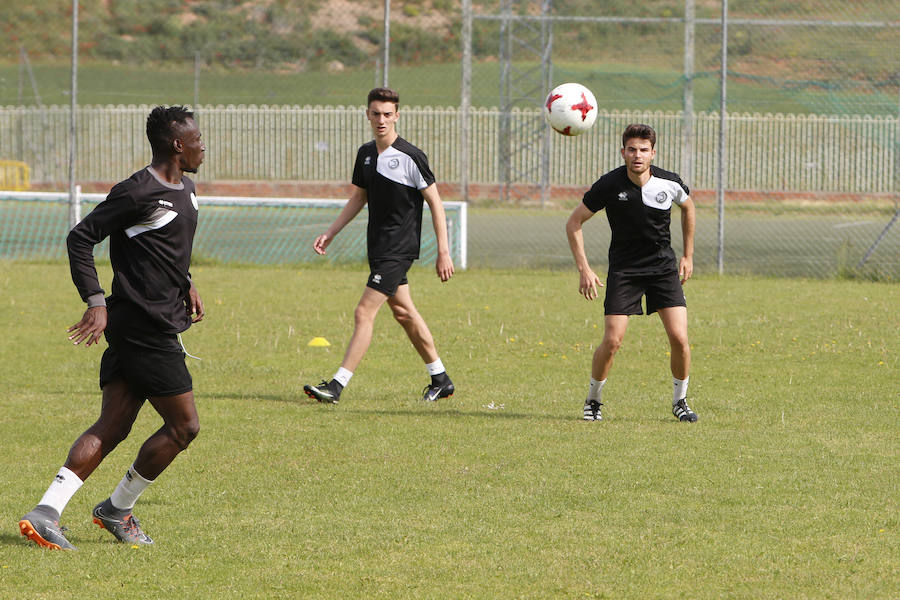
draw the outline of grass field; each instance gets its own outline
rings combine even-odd
[[[835,202],[826,206],[729,204],[724,218],[726,274],[757,274],[800,277],[847,277],[889,281],[900,279],[900,224],[896,224],[885,233],[866,263],[860,268],[859,263],[892,219],[894,207]],[[312,241],[334,218],[339,210],[207,207],[201,220],[193,256],[207,263],[320,263],[326,261],[312,251]],[[468,212],[468,265],[481,268],[530,268],[571,269],[572,259],[563,228],[571,209],[470,208]],[[0,222],[8,224],[0,234],[0,259],[65,259],[68,206],[62,203],[9,201],[0,198]],[[714,206],[699,205],[695,243],[695,268],[698,274],[717,273],[718,243],[718,218]],[[330,260],[365,262],[365,219],[358,219],[342,232],[341,242],[330,250]],[[606,265],[610,234],[605,215],[600,214],[586,224],[585,243],[589,258],[598,269]],[[436,245],[427,216],[423,230],[423,260],[434,260]],[[680,254],[682,244],[677,210],[672,225],[673,245]]]
[[[470,270],[441,285],[429,268],[416,268],[410,275],[415,301],[430,324],[459,391],[452,399],[426,407],[417,400],[427,378],[418,358],[388,314],[380,314],[371,351],[336,407],[307,401],[300,388],[334,373],[352,326],[352,312],[366,274],[355,268],[195,267],[193,273],[207,306],[208,318],[184,335],[195,384],[203,430],[197,440],[142,497],[137,512],[156,546],[136,549],[118,544],[90,523],[89,510],[113,489],[144,438],[159,426],[159,418],[146,407],[128,438],[89,479],[62,516],[78,553],[40,551],[19,537],[15,522],[39,499],[76,436],[96,418],[100,402],[95,378],[102,348],[71,348],[64,331],[83,312],[64,263],[0,262],[0,315],[8,326],[0,354],[3,365],[0,432],[0,598],[895,598],[900,596],[900,450],[898,285],[855,281],[700,277],[687,284],[694,363],[690,395],[700,423],[680,425],[669,414],[670,379],[664,334],[656,318],[634,318],[605,393],[604,423],[580,421],[590,356],[602,332],[602,306],[579,298],[574,271]],[[327,337],[330,349],[306,346],[313,336]]]
[[[202,71],[196,79],[192,61],[166,67],[116,65],[106,62],[84,61],[79,67],[78,99],[81,105],[184,103],[204,105],[363,105],[366,91],[383,82],[381,68],[357,68],[335,73],[323,71],[292,72],[220,68]],[[555,82],[578,81],[590,87],[603,110],[652,110],[675,111],[683,109],[683,73],[678,69],[592,60],[584,63],[561,62],[554,64]],[[761,82],[738,77],[728,83],[729,110],[733,113],[749,112],[896,115],[896,95],[887,90],[864,93],[838,90],[816,81],[786,86],[776,80]],[[400,91],[403,106],[459,106],[462,70],[459,63],[431,63],[413,66],[392,66],[389,84]],[[72,70],[68,61],[34,64],[36,95],[29,79],[23,79],[16,61],[0,61],[0,106],[39,104],[68,106]],[[472,83],[472,106],[494,107],[502,105],[499,89],[500,65],[495,60],[473,64]],[[697,111],[718,111],[719,104],[718,72],[697,72],[694,105]],[[533,106],[533,102],[523,101],[520,106]]]

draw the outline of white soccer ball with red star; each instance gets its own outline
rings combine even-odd
[[[597,105],[595,97],[589,89],[579,83],[564,83],[552,89],[545,100],[545,118],[554,131],[567,136],[576,136],[582,134],[591,128],[597,116]]]

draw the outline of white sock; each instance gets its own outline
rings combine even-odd
[[[343,367],[339,367],[339,368],[333,377],[333,379],[340,383],[342,387],[346,387],[354,373],[348,370]]]
[[[674,404],[683,399],[686,398],[687,390],[688,389],[689,377],[687,377],[683,380],[678,379],[673,377],[673,404]]]
[[[602,389],[606,383],[606,379],[599,381],[591,377],[589,391],[587,397],[587,401],[593,400],[600,401],[602,394]]]
[[[440,358],[431,363],[425,365],[428,371],[429,375],[433,376],[445,372],[445,368]]]
[[[110,496],[110,501],[115,508],[122,510],[129,510],[133,508],[138,498],[152,482],[139,475],[132,465],[128,470],[113,492]]]
[[[51,507],[61,514],[67,504],[82,485],[83,481],[73,472],[65,467],[62,467],[50,485],[38,504],[46,505]]]

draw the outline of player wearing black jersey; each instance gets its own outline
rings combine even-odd
[[[399,95],[389,88],[374,88],[368,95],[366,115],[375,138],[359,148],[353,172],[351,197],[331,226],[314,241],[314,250],[323,256],[335,236],[368,204],[367,247],[370,273],[366,288],[355,310],[355,327],[340,367],[330,381],[304,386],[304,393],[320,402],[336,403],[370,345],[375,316],[386,301],[425,364],[432,381],[424,389],[422,400],[433,401],[453,395],[454,387],[437,353],[432,334],[412,301],[406,274],[419,253],[424,200],[430,208],[437,244],[436,272],[442,282],[449,280],[455,270],[450,254],[444,209],[426,155],[420,150],[399,136],[395,128],[398,117]]]
[[[606,174],[596,181],[569,217],[566,227],[567,237],[580,275],[579,292],[588,300],[595,299],[602,284],[590,266],[585,253],[582,232],[583,224],[601,209],[605,209],[612,234],[610,246],[605,305],[604,336],[593,357],[589,390],[583,409],[583,420],[601,421],[601,394],[616,353],[622,344],[630,315],[643,314],[641,300],[646,295],[647,313],[658,312],[668,337],[671,351],[670,365],[673,377],[673,414],[681,421],[696,422],[698,417],[686,402],[691,357],[687,331],[687,310],[682,285],[692,276],[695,221],[695,209],[687,187],[677,174],[650,165],[655,157],[656,132],[649,125],[631,124],[623,132],[621,154],[626,164]],[[683,255],[677,262],[670,238],[670,211],[673,204],[680,208],[683,239]]]
[[[68,233],[67,242],[72,278],[87,308],[81,320],[68,329],[72,343],[92,346],[104,335],[109,345],[101,358],[100,379],[102,402],[99,419],[74,442],[66,460],[37,506],[19,521],[20,532],[40,546],[55,549],[74,549],[59,525],[60,514],[81,485],[112,450],[127,437],[144,402],[148,400],[163,419],[163,424],[141,447],[134,462],[108,499],[94,506],[93,521],[121,541],[136,544],[152,544],[131,511],[138,497],[195,437],[200,429],[190,377],[184,362],[185,352],[178,335],[204,316],[204,306],[189,274],[192,245],[197,224],[198,206],[193,182],[183,174],[197,171],[206,149],[193,114],[182,106],[156,107],[149,113],[146,129],[152,151],[152,163],[113,187],[108,197]],[[92,255],[94,246],[108,237],[113,276],[110,297],[104,298]]]

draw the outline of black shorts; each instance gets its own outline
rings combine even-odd
[[[407,284],[408,281],[406,276],[415,259],[407,258],[384,258],[371,260],[369,262],[371,272],[367,282],[367,287],[371,288],[383,293],[388,296],[394,296],[399,286]]]
[[[686,300],[677,270],[666,274],[655,274],[651,275],[637,274],[628,274],[620,272],[609,272],[607,277],[606,294],[604,305],[606,315],[638,315],[643,314],[641,302],[641,297],[646,296],[647,314],[651,314],[662,308],[681,306],[686,306]]]
[[[176,335],[132,330],[124,330],[108,326],[105,335],[108,345],[101,359],[99,384],[102,389],[106,384],[116,381],[124,381],[135,395],[141,398],[175,396],[192,390],[192,378],[186,366],[184,350]]]

